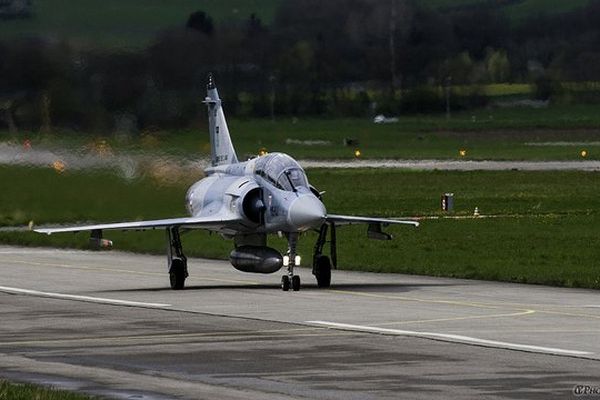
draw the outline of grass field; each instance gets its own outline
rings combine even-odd
[[[229,126],[238,155],[256,154],[262,146],[271,151],[282,151],[302,159],[354,158],[354,148],[360,148],[363,158],[423,159],[458,159],[461,148],[467,150],[466,160],[579,160],[582,149],[588,152],[587,159],[600,160],[600,114],[596,105],[562,106],[541,109],[483,109],[472,112],[455,114],[448,120],[443,115],[401,116],[397,124],[374,124],[369,118],[355,119],[304,119],[278,118],[275,122],[266,119],[256,120],[229,119]],[[113,137],[108,133],[104,138],[113,150],[171,154],[188,158],[207,157],[210,149],[206,124],[192,130],[165,132],[142,132],[129,138]],[[30,138],[34,147],[68,149],[72,151],[87,151],[102,138],[91,135],[60,134],[43,135],[33,132],[23,132],[13,135],[0,131],[0,141],[19,143]],[[344,146],[344,138],[358,139],[358,146]],[[319,145],[305,141],[322,141]]]
[[[92,400],[98,398],[79,394],[28,384],[18,384],[0,380],[0,400]]]
[[[340,268],[549,284],[565,286],[600,288],[600,238],[597,233],[600,222],[600,181],[598,173],[570,172],[418,172],[363,170],[309,170],[309,179],[318,189],[327,191],[325,201],[329,212],[393,217],[410,216],[439,216],[439,195],[445,192],[455,192],[457,216],[469,216],[477,206],[483,214],[497,218],[423,220],[421,228],[397,227],[389,229],[397,238],[391,242],[367,241],[364,227],[349,227],[338,230]],[[12,168],[0,168],[0,181],[10,182],[11,190],[0,193],[0,225],[24,226],[32,219],[38,224],[159,218],[184,214],[183,199],[187,183],[174,186],[158,186],[150,178],[128,183],[107,173],[91,175],[72,173],[58,174],[52,170]],[[0,232],[0,242],[15,244],[86,248],[87,233],[45,236],[29,232]],[[144,232],[106,232],[117,249],[156,253],[164,253],[164,232]],[[188,255],[226,259],[233,243],[201,231],[184,235],[184,245]],[[308,232],[300,241],[300,254],[309,261],[316,235]],[[281,239],[271,238],[269,244],[281,250],[286,245]]]

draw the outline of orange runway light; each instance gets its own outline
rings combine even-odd
[[[465,157],[467,155],[467,151],[465,149],[461,149],[460,151],[459,149],[459,154],[461,157]]]
[[[588,152],[586,150],[582,150],[580,153],[581,157],[586,158],[588,156]]]
[[[354,155],[356,158],[360,158],[362,153],[361,152],[359,149],[357,149],[354,151]]]
[[[52,166],[56,172],[60,173],[64,172],[66,168],[66,164],[60,160],[56,160],[52,165]]]

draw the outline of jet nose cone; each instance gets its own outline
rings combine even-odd
[[[311,194],[312,195],[303,195],[294,200],[289,209],[288,218],[288,223],[293,227],[299,230],[308,230],[308,229],[320,226],[324,221],[326,216],[326,210],[322,202],[318,198]]]

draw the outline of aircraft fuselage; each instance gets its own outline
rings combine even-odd
[[[186,197],[186,205],[191,217],[205,217],[228,214],[241,217],[238,230],[225,229],[220,233],[231,234],[243,232],[254,233],[299,232],[321,227],[326,217],[326,208],[309,185],[303,170],[294,159],[284,153],[273,153],[239,163],[207,168],[205,172],[207,176],[190,187]]]

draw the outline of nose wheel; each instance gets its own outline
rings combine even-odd
[[[300,265],[300,258],[296,252],[298,236],[298,233],[288,233],[288,251],[284,257],[284,266],[287,267],[287,274],[283,276],[281,280],[281,287],[283,291],[288,291],[291,289],[294,291],[299,291],[301,286],[300,276],[294,274],[294,267]]]
[[[281,287],[283,291],[288,291],[291,289],[294,291],[299,291],[300,289],[301,283],[300,276],[296,275],[293,275],[291,279],[288,275],[283,275],[281,281]]]

